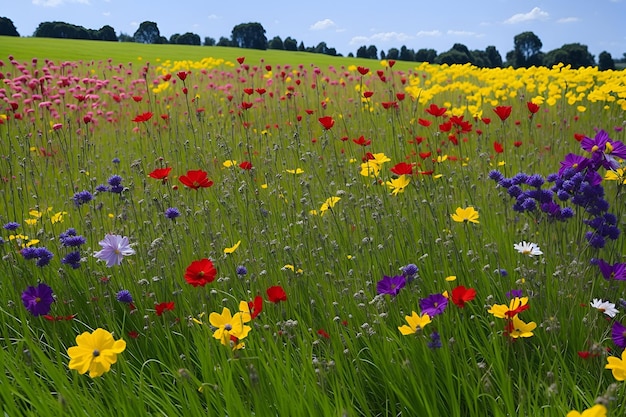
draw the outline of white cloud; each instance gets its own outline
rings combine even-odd
[[[361,44],[365,43],[369,41],[369,38],[365,36],[355,36],[350,40],[349,44],[353,45],[354,44]]]
[[[216,20],[221,18],[221,17],[215,14],[212,14],[208,16],[208,19],[211,20]]]
[[[103,12],[102,15],[106,17],[109,17],[111,14],[111,12]]]
[[[77,3],[81,4],[90,5],[89,0],[32,0],[32,4],[38,6],[51,7],[55,7],[63,5],[67,3]]]
[[[336,24],[330,19],[323,19],[325,20],[318,21],[312,25],[311,25],[309,29],[312,30],[323,30],[332,28],[336,27]]]
[[[557,20],[557,23],[572,23],[580,21],[580,19],[576,17],[565,17],[567,18],[562,18]]]
[[[470,37],[479,37],[483,35],[478,34],[475,32],[466,31],[462,31],[448,30],[447,33],[449,35],[457,36]]]
[[[442,35],[441,31],[437,30],[427,31],[422,31],[424,30],[417,32],[416,36],[419,37],[437,37]]]
[[[368,37],[364,36],[356,36],[351,39],[350,44],[365,43],[373,43],[380,42],[378,43],[395,42],[403,42],[407,40],[414,38],[409,35],[404,33],[392,32],[380,32],[372,35]]]
[[[546,20],[549,16],[549,14],[537,7],[534,7],[530,12],[526,13],[522,13],[516,14],[503,22],[509,24],[514,24],[528,21],[537,20]]]

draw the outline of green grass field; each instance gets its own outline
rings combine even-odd
[[[0,408],[5,416],[196,416],[546,416],[623,416],[626,378],[624,282],[626,278],[624,227],[626,77],[623,73],[562,68],[496,69],[399,63],[392,67],[373,61],[271,51],[0,37],[0,264]]]

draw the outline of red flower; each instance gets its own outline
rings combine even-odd
[[[132,96],[132,99],[136,102],[141,102],[143,98],[142,96]]]
[[[323,337],[323,338],[330,339],[330,335],[323,329],[319,329],[317,332],[317,334]]]
[[[187,77],[188,73],[185,71],[181,71],[177,73],[178,78],[182,81],[185,81]]]
[[[253,319],[257,317],[262,311],[263,307],[263,299],[262,297],[257,295],[254,299],[253,301],[249,301],[248,303],[248,307],[250,311],[251,319]]]
[[[392,172],[397,175],[402,175],[406,174],[407,175],[411,175],[412,173],[412,168],[413,168],[411,164],[405,162],[401,162],[392,167],[391,170]]]
[[[207,285],[205,284],[210,283],[215,279],[217,272],[211,260],[204,258],[204,259],[193,261],[186,269],[184,277],[187,282],[194,287]]]
[[[245,110],[249,109],[253,107],[253,103],[243,101],[240,106],[243,110]]]
[[[446,122],[439,125],[439,130],[442,132],[449,132],[452,128],[452,124],[451,120]]]
[[[516,147],[518,147],[522,146],[523,142],[522,144],[522,141],[516,141],[512,144]]]
[[[520,313],[530,308],[530,307],[529,303],[527,303],[517,307],[516,309],[506,311],[505,314],[507,318],[511,319]]]
[[[396,97],[399,101],[403,101],[405,98],[405,93],[396,93]]]
[[[326,130],[327,130],[331,129],[334,125],[335,121],[334,120],[331,116],[325,116],[318,119],[319,121]]]
[[[239,164],[239,167],[244,170],[251,170],[252,168],[252,163],[248,161],[244,161]]]
[[[504,149],[502,144],[496,141],[494,141],[493,146],[496,153],[503,153]]]
[[[398,103],[395,101],[391,101],[393,102],[381,102],[381,104],[384,109],[397,108],[398,108]]]
[[[244,88],[243,90],[245,94],[250,95],[252,95],[254,93],[254,89],[252,88]]]
[[[155,305],[155,309],[157,316],[161,316],[165,311],[173,311],[174,309],[174,302],[164,302],[159,304]]]
[[[153,115],[153,113],[151,112],[145,112],[135,117],[132,121],[135,122],[139,123],[141,122],[145,122],[151,119]]]
[[[432,122],[428,120],[420,118],[418,118],[418,122],[421,126],[428,127],[432,124]]]
[[[540,108],[540,106],[532,102],[527,102],[527,107],[531,114],[534,114],[538,112]]]
[[[366,140],[362,134],[358,139],[353,139],[353,142],[358,145],[363,146],[367,146],[371,144],[371,140],[367,139]]]
[[[168,167],[164,168],[158,168],[154,170],[149,174],[148,175],[149,177],[154,179],[161,180],[162,180],[164,184],[167,180],[169,174],[172,169],[171,167]]]
[[[139,337],[139,333],[136,331],[129,331],[127,334],[130,338],[135,339],[137,339]]]
[[[305,112],[309,115],[313,114],[314,112],[314,110],[309,109],[305,109]]]
[[[430,152],[421,152],[419,153],[419,157],[422,159],[426,159],[430,157],[432,154],[432,152],[428,151]]]
[[[243,64],[245,60],[245,57],[237,57],[236,59],[239,64]]]
[[[182,175],[179,177],[179,181],[188,187],[194,189],[211,187],[213,185],[213,181],[209,180],[207,176],[207,172],[200,170],[189,170],[186,175]]]
[[[370,68],[359,66],[358,65],[357,70],[361,75],[365,75],[368,74]]]
[[[372,91],[365,91],[363,94],[364,98],[369,98],[373,96],[374,92]]]
[[[494,111],[502,121],[504,121],[511,115],[512,107],[513,106],[498,106],[493,109]]]
[[[486,117],[484,117],[480,120],[487,125],[489,125],[491,123],[491,119]]]
[[[285,301],[287,300],[287,296],[284,290],[281,286],[273,286],[269,288],[268,288],[266,292],[267,292],[268,300],[273,303],[277,303],[281,301]]]
[[[388,59],[388,64],[391,69],[394,65],[395,65],[396,61],[392,59],[390,59],[389,61]]]
[[[467,288],[463,285],[455,287],[452,291],[452,300],[454,304],[461,308],[464,308],[466,302],[468,302],[474,299],[476,295],[476,290],[472,288]]]
[[[262,95],[266,93],[266,89],[262,88],[257,88],[255,91],[260,95]]]
[[[576,133],[574,135],[575,140],[579,142],[581,142],[583,138],[584,140],[585,135],[584,134]]]
[[[439,107],[435,104],[430,104],[430,105],[426,110],[426,112],[436,117],[438,117],[442,116],[446,113],[447,109],[448,108],[443,107]]]

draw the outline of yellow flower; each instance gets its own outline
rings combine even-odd
[[[392,195],[396,195],[399,193],[403,192],[405,188],[409,185],[410,181],[410,177],[406,175],[400,175],[399,177],[386,182],[386,185],[390,187]]]
[[[29,213],[29,215],[36,218],[40,218],[43,214],[42,212],[35,210],[30,210]]]
[[[224,345],[229,346],[231,345],[231,336],[234,336],[238,341],[246,337],[251,329],[251,327],[243,324],[250,321],[250,313],[247,314],[238,312],[232,315],[229,309],[224,307],[221,315],[214,312],[209,315],[209,320],[212,326],[216,328],[213,337],[218,340]]]
[[[607,358],[608,363],[605,367],[605,369],[611,369],[613,375],[616,380],[621,381],[626,380],[626,349],[622,351],[621,359],[611,356]]]
[[[54,224],[58,222],[63,222],[63,216],[68,213],[64,211],[60,212],[58,212],[53,215],[52,215],[50,219],[52,224]]]
[[[227,168],[229,168],[237,165],[237,161],[235,160],[227,160],[223,162],[223,166]]]
[[[607,410],[605,406],[601,404],[597,404],[592,407],[586,410],[581,413],[575,410],[569,412],[566,417],[607,417]]]
[[[399,326],[398,329],[403,335],[413,334],[424,328],[427,324],[431,323],[430,316],[426,313],[420,316],[413,310],[411,316],[405,316],[405,320],[407,321],[408,325]]]
[[[282,270],[290,270],[295,273],[298,274],[302,274],[303,272],[303,270],[299,268],[297,269],[295,269],[294,265],[291,264],[287,264],[283,266]]]
[[[449,276],[445,278],[445,281],[451,282],[449,281],[454,281],[458,278],[455,276]]]
[[[31,218],[29,219],[25,219],[25,223],[29,225],[33,225],[37,223],[38,219],[36,218]]]
[[[361,164],[361,168],[360,175],[368,177],[376,177],[379,175],[381,167],[373,160],[369,160]]]
[[[511,300],[509,305],[500,305],[496,304],[492,305],[488,312],[492,314],[498,318],[510,318],[512,314],[516,315],[518,311],[522,307],[527,305],[528,301],[528,297],[516,297]]]
[[[475,223],[479,223],[478,219],[480,214],[471,206],[466,208],[457,208],[455,214],[450,215],[455,222],[466,222],[464,221]]]
[[[524,338],[533,336],[532,332],[538,325],[534,322],[525,323],[515,315],[512,320],[512,325],[509,332],[509,337],[515,338],[524,337]]]
[[[304,173],[304,172],[305,171],[300,168],[296,168],[295,170],[291,169],[287,169],[286,172],[291,174],[295,174],[296,175]]]
[[[613,181],[619,181],[621,185],[626,185],[626,169],[622,168],[619,168],[615,170],[610,170],[606,172],[604,179],[606,180]]]
[[[319,211],[320,211],[320,215],[324,215],[326,211],[334,207],[337,202],[341,200],[341,198],[336,196],[332,196],[327,199],[322,205]]]
[[[89,377],[94,378],[99,376],[109,371],[112,364],[116,363],[118,354],[122,353],[126,347],[126,342],[122,339],[115,341],[111,333],[101,328],[97,328],[93,333],[85,332],[75,338],[77,346],[69,347],[67,352],[70,357],[69,368],[77,370],[81,375],[89,371]]]
[[[241,242],[241,240],[239,240],[234,246],[230,247],[228,247],[223,250],[225,254],[232,254],[239,246]]]

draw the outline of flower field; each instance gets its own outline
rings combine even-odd
[[[368,66],[289,65],[240,57],[233,61],[217,58],[189,61],[147,62],[19,60],[9,57],[0,62],[0,254],[0,362],[0,402],[5,415],[45,415],[468,416],[622,416],[626,394],[626,283],[624,187],[626,183],[626,72],[582,68],[480,69],[472,67],[420,64],[409,70],[398,69],[393,61],[370,61]]]

